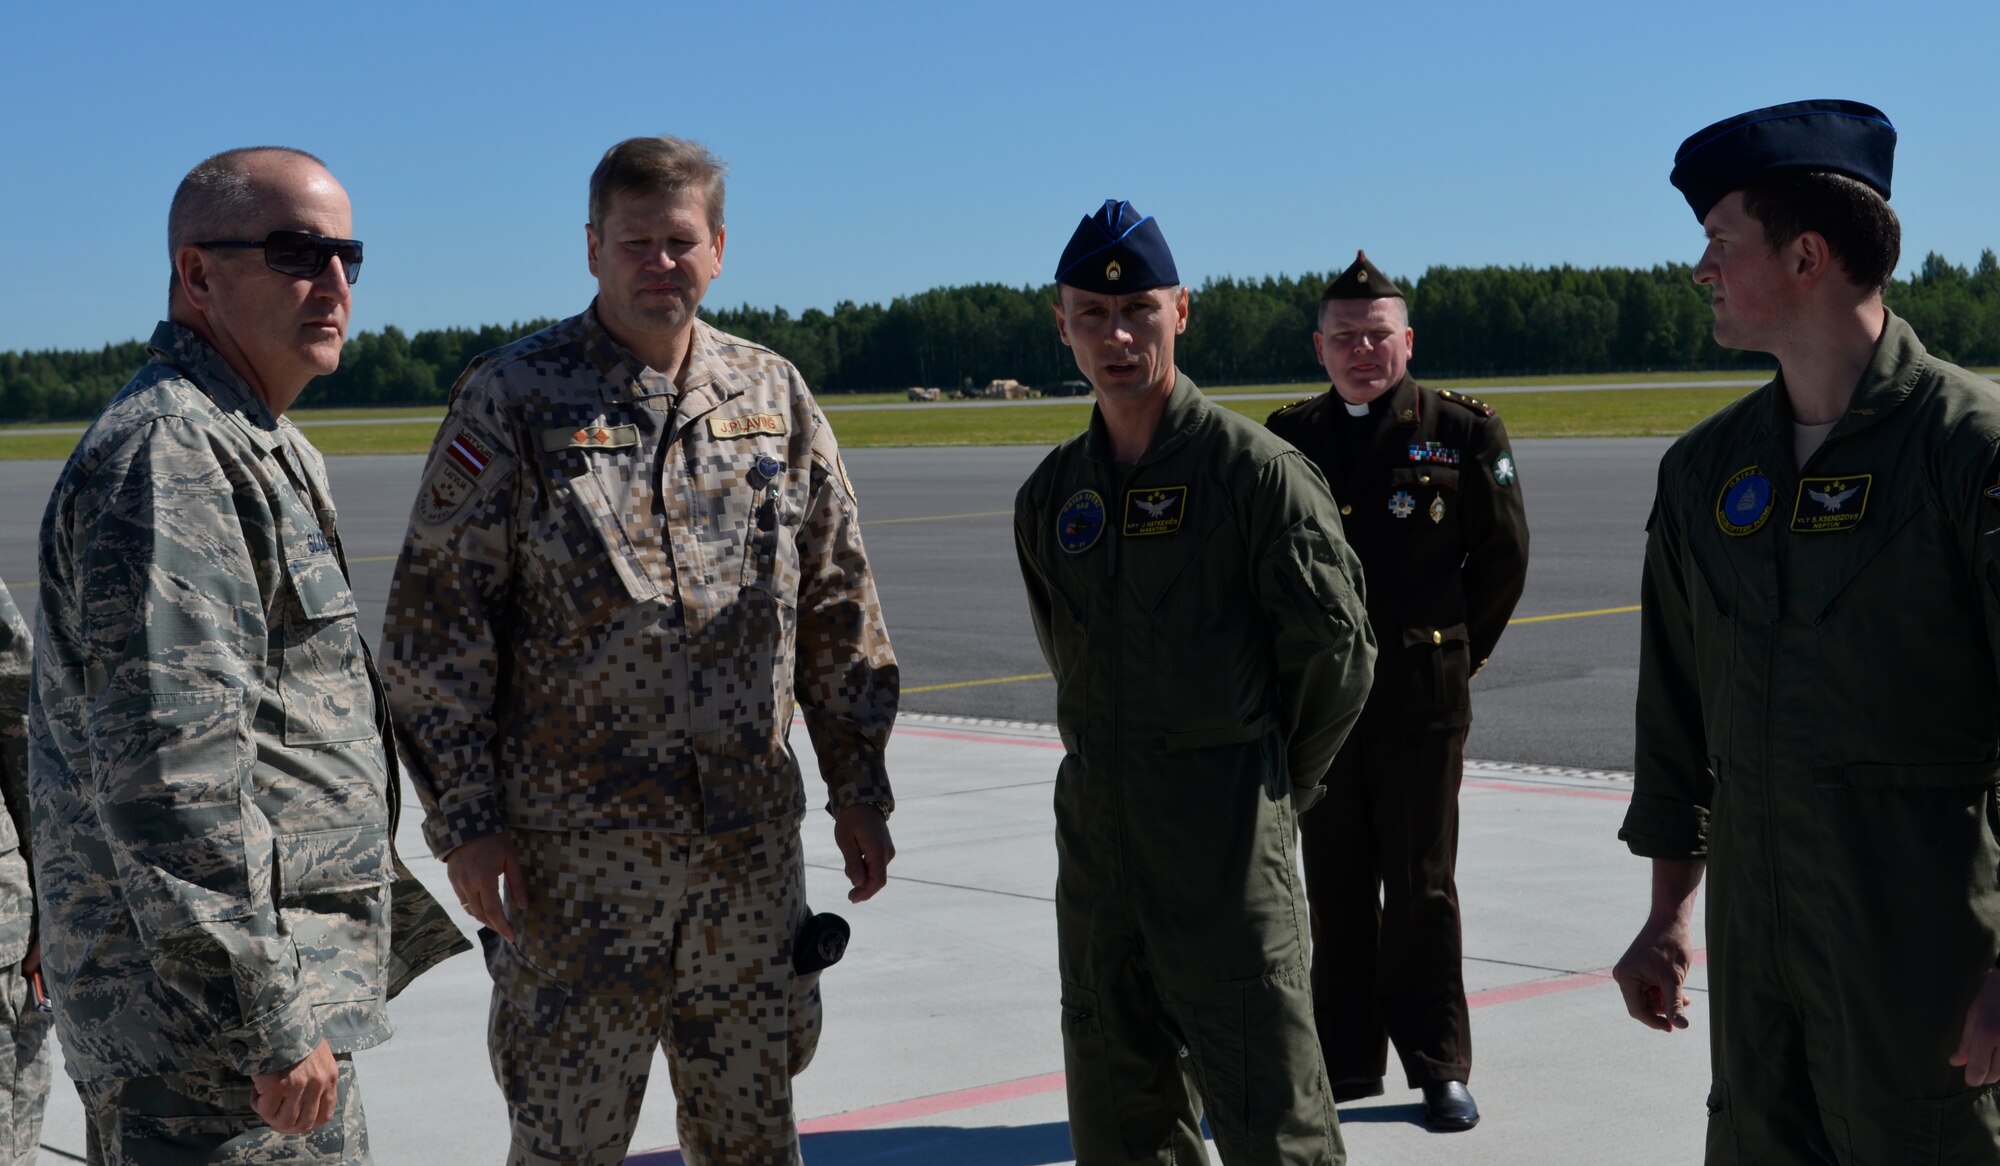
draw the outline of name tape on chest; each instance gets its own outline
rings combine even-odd
[[[756,435],[782,436],[789,433],[788,419],[785,415],[776,413],[758,413],[729,417],[711,416],[706,420],[711,437],[717,439],[730,439]]]
[[[1796,533],[1817,533],[1841,531],[1859,525],[1864,516],[1872,484],[1872,474],[1802,478],[1789,530]]]
[[[553,452],[571,448],[584,449],[610,449],[635,447],[640,444],[639,429],[634,425],[607,426],[599,425],[588,425],[579,427],[558,427],[542,430],[541,443],[544,451]]]
[[[1760,473],[1758,466],[1752,465],[1739,471],[1726,481],[1718,497],[1716,515],[1719,528],[1727,535],[1741,537],[1753,534],[1765,525],[1773,509],[1773,491],[1769,480]]]
[[[1127,538],[1171,534],[1182,526],[1189,487],[1180,485],[1129,490],[1126,495],[1123,533]]]

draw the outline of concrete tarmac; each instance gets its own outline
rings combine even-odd
[[[1061,749],[1051,730],[1053,685],[1045,680],[990,682],[1045,672],[1027,623],[1011,541],[1012,494],[1043,452],[1025,448],[858,450],[848,457],[908,694],[889,757],[902,805],[892,822],[899,849],[890,887],[876,901],[848,908],[827,818],[815,812],[806,822],[809,891],[816,907],[840,909],[856,929],[850,958],[827,976],[827,1030],[816,1062],[797,1084],[807,1163],[1045,1166],[1068,1162],[1054,950],[1052,780]],[[1629,793],[1629,770],[1637,627],[1634,613],[1586,614],[1636,605],[1643,526],[1662,440],[1523,441],[1516,446],[1534,539],[1530,582],[1519,618],[1478,680],[1463,809],[1461,879],[1482,1126],[1464,1135],[1429,1135],[1391,1060],[1390,1094],[1342,1109],[1350,1160],[1358,1164],[1684,1164],[1700,1156],[1707,1080],[1704,977],[1695,970],[1695,1028],[1667,1037],[1628,1020],[1606,974],[1646,912],[1648,868],[1614,839]],[[427,976],[391,1007],[401,1035],[357,1059],[377,1163],[488,1163],[504,1158],[506,1127],[483,1047],[489,985],[477,958],[463,955]],[[329,465],[366,628],[376,630],[420,459],[336,458]],[[57,463],[0,462],[0,575],[31,610],[35,531]],[[679,1160],[663,1061],[628,1161],[660,1166]],[[59,1074],[45,1131],[43,1163],[80,1160],[81,1112]],[[402,853],[448,904],[443,868],[422,849],[412,795],[400,837]],[[794,740],[812,783],[810,747],[801,730]]]
[[[1630,769],[1637,654],[1637,614],[1577,615],[1636,606],[1647,512],[1664,439],[1548,439],[1520,441],[1515,448],[1532,536],[1529,582],[1512,627],[1474,683],[1475,722],[1467,755],[1497,761],[1617,770]],[[864,533],[903,673],[906,710],[1040,723],[1054,720],[1053,681],[1004,679],[1046,673],[1023,601],[1012,537],[1013,495],[1046,451],[1025,447],[862,449],[846,455],[864,515]],[[331,458],[328,470],[364,623],[371,635],[379,631],[387,589],[423,461],[415,455]],[[32,608],[36,532],[59,462],[0,462],[0,572],[25,610]]]

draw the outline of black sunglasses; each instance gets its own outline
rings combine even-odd
[[[302,278],[318,277],[335,255],[341,259],[346,281],[350,286],[358,282],[359,270],[363,261],[363,243],[358,240],[334,238],[293,230],[279,230],[269,233],[262,241],[215,241],[196,243],[197,247],[219,249],[263,249],[266,265],[274,271]]]

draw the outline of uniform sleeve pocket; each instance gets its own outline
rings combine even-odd
[[[1308,611],[1316,610],[1327,618],[1304,621],[1313,638],[1324,646],[1339,647],[1350,642],[1353,630],[1351,615],[1362,610],[1362,605],[1341,562],[1341,558],[1331,539],[1314,518],[1307,517],[1294,524],[1281,537],[1272,556],[1272,566],[1283,589]]]

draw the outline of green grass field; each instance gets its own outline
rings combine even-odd
[[[1749,390],[1740,384],[1714,387],[1508,393],[1494,398],[1513,438],[1674,436]],[[840,443],[850,449],[891,446],[1051,445],[1080,431],[1088,421],[1090,403],[1080,399],[1059,399],[1026,406],[972,409],[947,402],[901,410],[835,411],[829,414]],[[292,416],[326,455],[426,453],[434,436],[439,409],[419,407],[375,410],[339,409],[294,411]],[[1628,383],[1647,381],[1745,381],[1757,374],[1740,373],[1665,373],[1425,382],[1475,393],[1484,385]],[[0,429],[0,460],[63,459],[75,445],[77,426]],[[1234,386],[1212,392],[1225,406],[1259,421],[1290,400],[1324,391],[1322,384]],[[827,405],[898,402],[900,393],[828,395]],[[1230,400],[1256,393],[1284,394],[1283,399]],[[406,423],[358,425],[341,422],[390,420],[411,417]]]

